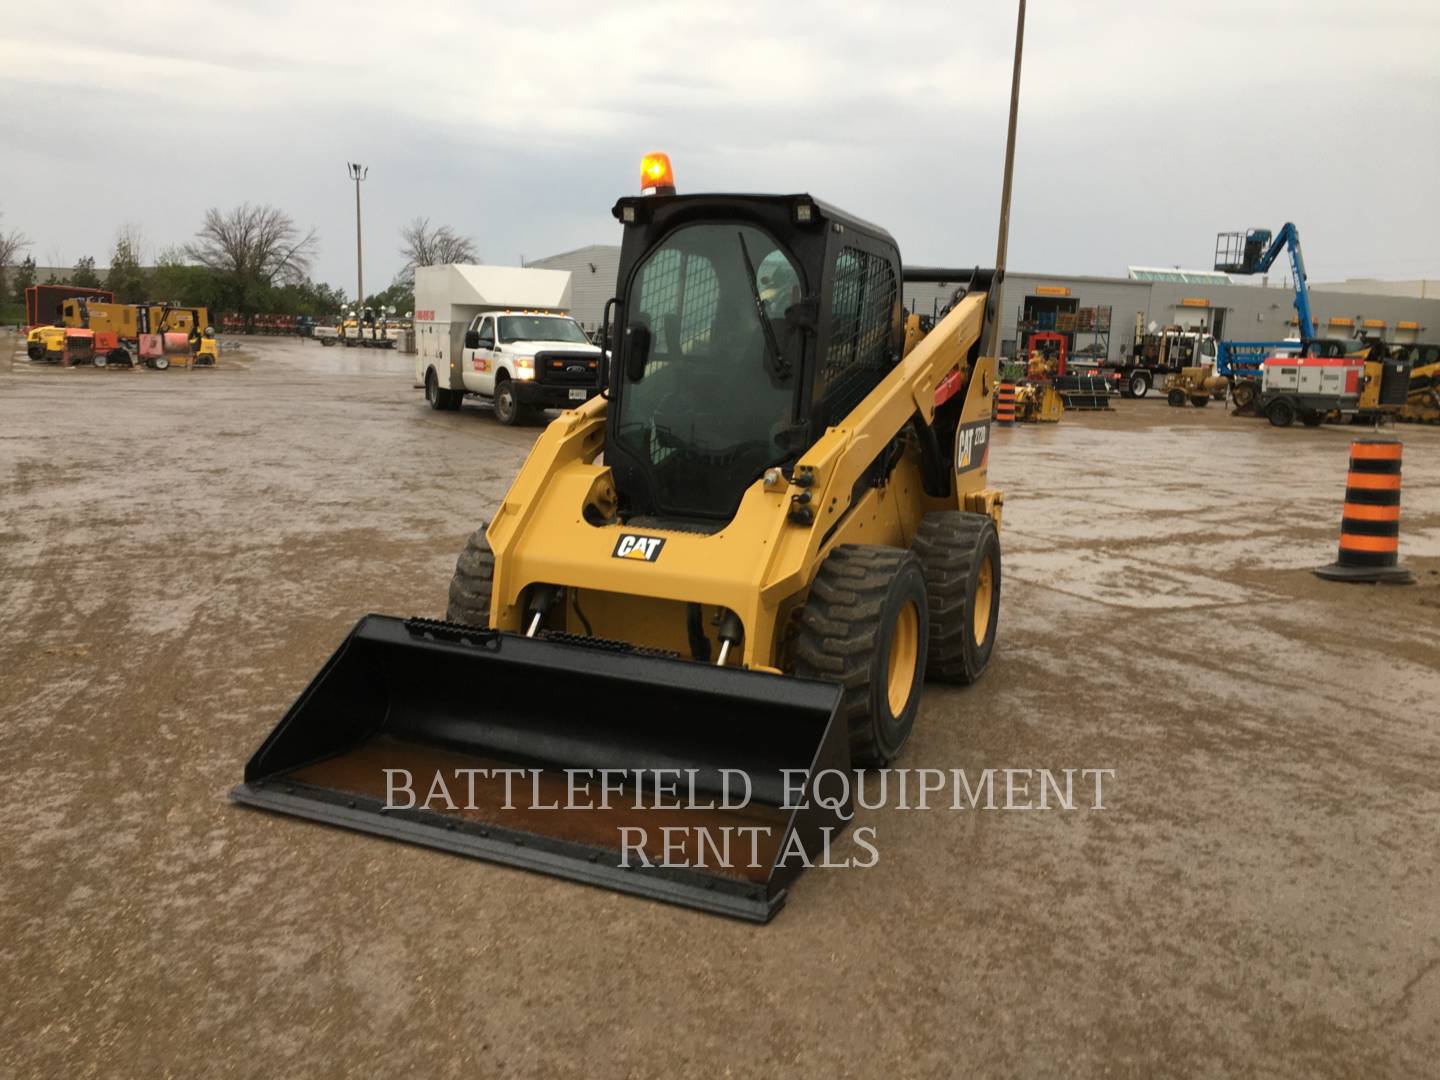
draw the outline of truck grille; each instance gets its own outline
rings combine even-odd
[[[537,381],[550,385],[584,387],[595,386],[598,372],[598,357],[591,354],[547,351],[537,353],[535,359]]]

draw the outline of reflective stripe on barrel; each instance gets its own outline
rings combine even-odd
[[[1001,382],[997,389],[997,401],[996,420],[1002,424],[1013,424],[1015,417],[1015,384],[1011,382]]]
[[[1339,542],[1338,564],[1344,566],[1371,567],[1392,567],[1398,564],[1402,450],[1402,443],[1386,441],[1356,441],[1351,444],[1349,472]]]

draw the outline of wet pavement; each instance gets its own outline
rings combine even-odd
[[[482,404],[443,414],[426,410],[405,357],[251,338],[212,371],[69,371],[32,365],[0,335],[0,1075],[600,1075],[1427,1075],[1440,1048],[1440,428],[1406,427],[1401,556],[1417,574],[1412,587],[1329,585],[1308,570],[1333,559],[1352,427],[1289,430],[1151,399],[994,434],[992,481],[1007,490],[1001,637],[987,677],[970,690],[929,686],[904,766],[962,770],[1107,769],[1101,811],[1082,784],[1076,810],[861,810],[880,856],[874,868],[808,871],[774,924],[759,927],[237,807],[224,798],[251,752],[362,613],[442,614],[453,561],[468,532],[493,511],[539,429],[499,427]]]

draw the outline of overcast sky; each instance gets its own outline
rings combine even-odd
[[[151,250],[189,240],[207,207],[257,200],[281,206],[322,238],[315,278],[355,290],[354,195],[346,160],[370,165],[363,187],[367,293],[388,283],[399,268],[397,227],[417,213],[473,236],[485,261],[505,265],[619,237],[609,209],[617,196],[636,192],[642,152],[669,151],[681,190],[807,191],[891,229],[910,264],[993,263],[1014,21],[1011,2],[759,3],[296,2],[288,0],[113,0],[6,6],[0,49],[0,203],[4,226],[27,231],[38,263],[68,265],[87,253],[104,265],[120,222],[138,223]],[[1298,223],[1312,278],[1440,276],[1440,2],[1432,0],[1106,2],[1033,0],[1028,11],[1009,265],[1036,272],[1123,274],[1127,264],[1209,266],[1217,230]]]

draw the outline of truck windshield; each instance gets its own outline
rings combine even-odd
[[[784,322],[784,311],[801,297],[801,280],[794,263],[770,236],[756,228],[731,224],[698,224],[679,228],[648,254],[633,275],[629,287],[625,351],[649,344],[639,380],[632,379],[634,364],[626,357],[616,425],[616,443],[649,473],[656,511],[676,515],[726,519],[733,514],[745,489],[768,467],[793,456],[793,417],[800,358],[800,335]]]
[[[508,315],[499,317],[499,342],[506,343],[529,341],[551,341],[581,343],[588,343],[588,339],[579,325],[569,318],[550,316],[520,316]]]

